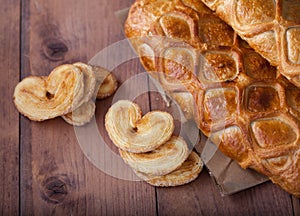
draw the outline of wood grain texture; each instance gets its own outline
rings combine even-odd
[[[226,196],[222,197],[215,184],[208,174],[207,170],[203,170],[199,177],[192,183],[178,187],[172,188],[157,188],[157,195],[158,211],[160,215],[250,215],[293,215],[293,206],[290,195],[270,182],[257,186],[230,196]],[[156,94],[150,94],[150,102],[152,110],[160,109],[161,110],[168,110],[168,108],[160,97]]]
[[[293,205],[293,211],[295,216],[300,215],[300,199],[298,198],[293,197],[292,199]]]
[[[84,155],[77,141],[73,127],[69,125],[59,118],[39,123],[29,121],[22,117],[22,160],[22,168],[21,172],[22,182],[21,212],[26,215],[143,215],[152,215],[156,213],[154,188],[142,182],[127,181],[111,177],[95,167]],[[127,6],[131,3],[116,1],[114,5],[109,1],[100,1],[96,0],[82,1],[64,0],[47,1],[38,0],[23,2],[23,15],[25,19],[23,23],[23,66],[22,77],[30,75],[47,75],[52,68],[60,64],[81,61],[86,62],[98,52],[107,46],[123,38],[122,29],[117,25],[109,25],[118,22],[114,12]],[[97,102],[96,120],[100,131],[104,131],[104,115],[111,104],[111,99]],[[135,67],[141,67],[134,63],[130,64],[114,71],[119,81],[123,82],[136,73]],[[139,98],[144,102],[144,109],[149,109],[147,94],[145,98]],[[114,148],[104,132],[105,142],[112,148]],[[112,162],[114,158],[106,158]]]
[[[19,0],[7,1],[0,0],[0,14],[5,14],[5,18],[0,19],[0,69],[0,94],[1,98],[0,103],[0,170],[0,215],[17,215],[19,212],[19,115],[13,104],[12,100],[14,88],[19,81],[20,59],[20,2]]]
[[[0,63],[1,96],[5,100],[0,100],[0,148],[0,215],[159,215],[300,215],[300,200],[292,197],[270,182],[230,196],[222,197],[205,169],[203,170],[198,179],[188,185],[172,188],[155,188],[141,181],[128,181],[113,177],[93,164],[83,152],[78,142],[74,128],[59,118],[39,123],[30,121],[21,115],[19,128],[19,115],[12,102],[13,90],[19,79],[31,75],[46,75],[57,65],[79,61],[88,61],[100,50],[123,39],[122,28],[114,12],[127,7],[135,0],[124,1],[118,0],[94,0],[84,1],[67,0],[61,1],[57,0],[51,1],[35,0],[21,1],[13,0],[8,3],[1,0],[0,14],[5,14],[5,19],[0,19]],[[110,141],[104,127],[104,115],[116,98],[111,97],[96,103],[97,107],[96,114],[97,129],[109,151],[117,152],[117,148]],[[138,73],[144,71],[137,59],[133,59],[125,63],[112,68],[120,83],[124,83]],[[154,109],[168,110],[159,94],[155,93],[139,94],[135,101],[141,106],[144,113]],[[132,92],[138,92],[145,88],[149,88],[149,80],[134,80],[128,87]],[[128,51],[115,54],[107,52],[103,59],[105,65],[110,65],[112,60],[125,57],[132,54]],[[114,167],[115,158],[100,151],[101,157],[105,157],[105,167]],[[87,140],[96,141],[94,136],[86,135]],[[180,130],[178,122],[176,132]],[[18,39],[21,32],[21,41]]]

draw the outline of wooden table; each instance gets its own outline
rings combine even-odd
[[[18,113],[13,104],[12,97],[14,88],[21,78],[31,75],[46,75],[57,65],[79,61],[87,62],[99,51],[112,44],[125,38],[115,14],[116,11],[129,7],[133,0],[124,1],[118,0],[48,0],[12,0],[8,1],[0,0],[0,33],[0,77],[1,83],[0,118],[0,134],[1,138],[0,157],[0,215],[111,215],[300,215],[300,201],[269,182],[230,196],[222,197],[205,169],[197,180],[187,185],[174,188],[155,188],[143,182],[137,182],[127,181],[112,177],[97,169],[84,155],[77,142],[73,127],[69,125],[59,118],[39,123],[30,121]],[[135,61],[129,61],[116,68],[113,71],[121,83],[142,70],[140,64]],[[96,114],[99,130],[112,150],[115,150],[108,138],[103,127],[103,118],[113,99],[109,98],[103,101],[98,101]],[[163,101],[156,95],[150,94],[143,94],[137,100],[144,112],[154,109],[164,109]]]

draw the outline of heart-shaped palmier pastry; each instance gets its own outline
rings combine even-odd
[[[72,112],[62,116],[63,119],[68,123],[75,126],[81,126],[91,121],[95,113],[96,106],[94,101],[92,100],[89,101],[84,103],[78,108]]]
[[[96,106],[95,107],[94,100],[97,99],[103,99],[108,97],[112,95],[116,91],[117,87],[117,81],[115,76],[104,68],[97,66],[93,66],[89,65],[79,62],[72,64],[79,68],[83,72],[84,78],[84,96],[79,104],[83,104],[72,112],[61,117],[68,123],[75,126],[81,126],[91,121],[94,115]]]
[[[96,76],[93,70],[93,67],[89,65],[79,62],[75,63],[73,65],[79,68],[82,72],[84,76],[84,95],[81,101],[81,105],[82,104],[89,101],[93,96],[95,91],[97,81]]]
[[[96,88],[96,95],[95,95],[97,99],[103,99],[108,97],[112,95],[116,90],[118,86],[118,83],[116,78],[114,74],[113,74],[107,70],[99,66],[93,66],[93,70],[97,81]]]
[[[187,144],[182,137],[172,136],[171,139],[156,149],[150,152],[142,153],[133,153],[129,152],[119,149],[120,154],[124,161],[128,164],[134,169],[139,172],[145,173],[145,174],[154,176],[161,175],[165,175],[173,171],[182,165],[189,155],[189,150]]]
[[[117,87],[117,82],[116,78],[114,74],[111,73],[107,75],[101,84],[97,93],[97,99],[102,99],[106,98],[110,96],[116,91]]]
[[[81,62],[79,62],[72,64],[75,66],[80,69],[83,74],[84,84],[84,91],[83,96],[80,102],[78,103],[79,107],[73,111],[61,117],[68,123],[75,126],[81,126],[87,123],[91,120],[94,115],[95,109],[95,104],[91,104],[93,103],[95,91],[97,80],[92,66],[86,64]]]
[[[192,151],[188,158],[187,159],[180,167],[170,173],[160,176],[153,176],[134,170],[137,175],[148,183],[154,186],[166,187],[173,186],[177,186],[181,185],[186,184],[196,179],[202,170],[203,168],[203,163],[200,158],[196,152]]]
[[[79,68],[73,65],[67,64],[56,67],[48,77],[41,77],[31,76],[24,79],[16,86],[14,93],[14,102],[19,112],[26,116],[30,119],[36,121],[41,121],[66,114],[74,110],[80,105],[84,92],[84,81],[83,74]]]
[[[105,126],[107,131],[110,138],[116,146],[123,150],[136,153],[139,153],[151,151],[155,149],[164,143],[169,140],[174,130],[174,124],[173,117],[169,113],[160,111],[153,111],[148,113],[142,117],[141,109],[138,105],[130,101],[126,100],[120,100],[111,106],[107,113],[105,117]]]

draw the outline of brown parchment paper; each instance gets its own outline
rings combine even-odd
[[[202,134],[200,142],[196,144],[195,149],[201,153],[201,157],[204,163],[208,170],[210,175],[214,180],[220,191],[222,195],[229,195],[246,189],[267,181],[268,179],[265,175],[260,174],[253,170],[249,169],[243,169],[233,160],[224,155],[221,151],[218,150],[216,145],[214,144]]]
[[[200,154],[203,161],[210,175],[216,184],[219,190],[222,195],[228,195],[236,193],[249,188],[267,181],[268,178],[250,169],[243,169],[233,160],[227,157],[221,152],[217,148],[212,142],[199,131],[199,140],[195,146],[196,151]],[[129,8],[128,8],[115,12],[115,14],[120,23],[120,27],[123,29],[128,14]],[[189,128],[194,127],[195,122],[189,121],[183,124],[183,134],[187,134],[184,137],[188,143],[190,138],[188,134],[190,130]],[[165,95],[163,93],[162,97],[166,99]],[[165,101],[169,103],[171,101]]]

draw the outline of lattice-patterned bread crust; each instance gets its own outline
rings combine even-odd
[[[207,136],[228,156],[234,159],[244,168],[250,167],[266,175],[273,181],[290,193],[296,196],[300,196],[300,90],[289,82],[277,72],[276,68],[272,66],[257,53],[245,42],[238,38],[232,29],[214,14],[203,4],[196,0],[139,0],[134,3],[130,10],[125,26],[125,31],[139,55],[142,63],[148,71],[160,71],[164,73],[152,73],[160,82],[164,88],[171,96],[175,94],[184,97],[180,104],[185,104],[189,94],[193,99],[194,109],[191,109],[199,128]]]
[[[249,45],[264,57],[273,65],[278,67],[280,72],[296,85],[300,87],[300,0],[202,0],[205,4],[215,11],[217,15],[227,22],[241,37],[249,43]]]

